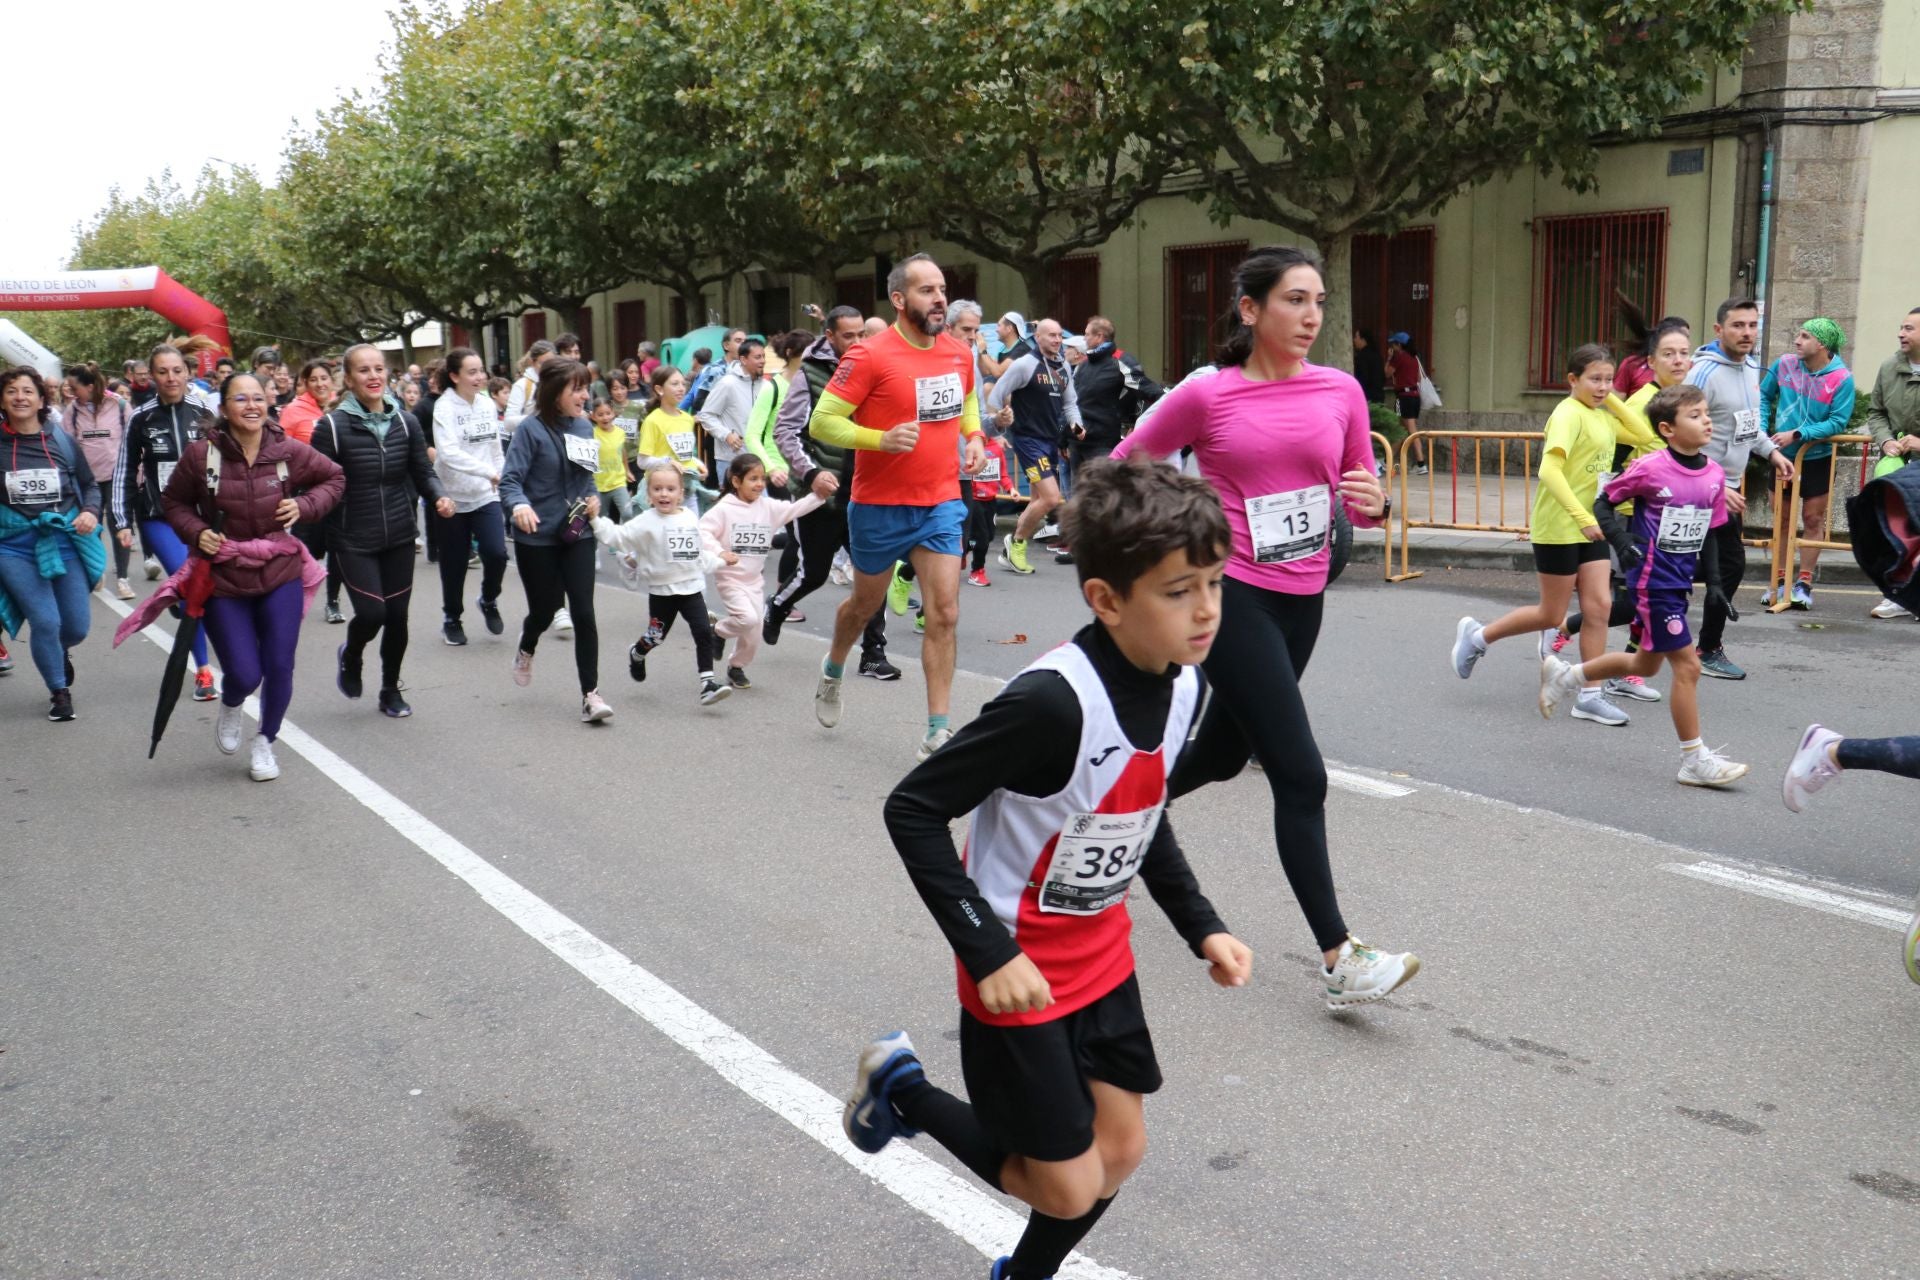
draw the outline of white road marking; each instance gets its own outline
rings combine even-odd
[[[1908,912],[1861,898],[1773,876],[1759,874],[1713,861],[1700,861],[1689,864],[1672,863],[1662,864],[1662,870],[1735,889],[1754,895],[1809,908],[1858,922],[1877,926],[1904,933],[1910,918]]]
[[[1346,770],[1328,767],[1328,785],[1357,794],[1384,799],[1395,799],[1414,794],[1416,789]]]
[[[277,741],[308,760],[324,776],[474,890],[486,903],[551,952],[755,1100],[991,1259],[1010,1252],[1025,1226],[1025,1217],[906,1145],[897,1142],[877,1156],[865,1155],[847,1141],[841,1126],[842,1101],[782,1065],[779,1060],[534,894],[288,720]],[[1064,1280],[1134,1280],[1133,1276],[1074,1253],[1058,1274]],[[172,651],[172,635],[152,625],[141,633],[164,651]],[[103,592],[97,596],[123,618],[132,610]],[[248,714],[258,719],[257,697],[244,706]]]

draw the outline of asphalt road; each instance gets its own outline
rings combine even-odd
[[[833,1104],[866,1037],[906,1026],[937,1080],[958,1084],[950,958],[884,840],[878,805],[910,762],[921,710],[916,668],[895,686],[852,679],[841,729],[815,727],[807,704],[833,588],[755,669],[756,690],[701,710],[684,640],[669,641],[644,687],[626,681],[620,651],[640,623],[639,601],[610,586],[601,593],[611,727],[578,724],[566,641],[543,644],[533,689],[511,686],[506,637],[446,649],[418,607],[406,722],[339,698],[328,677],[337,628],[308,626],[280,781],[261,787],[211,747],[211,714],[187,705],[155,761],[143,759],[159,650],[143,639],[109,654],[105,604],[78,659],[80,721],[51,727],[27,664],[0,687],[12,829],[0,877],[0,1276],[268,1276],[979,1277],[1018,1225],[923,1139],[924,1161],[850,1162],[833,1143]],[[1148,1104],[1152,1151],[1126,1191],[1068,1275],[1849,1277],[1910,1275],[1920,1235],[1920,1161],[1913,1153],[1920,994],[1899,972],[1897,923],[1914,878],[1896,780],[1849,776],[1800,820],[1778,807],[1777,770],[1807,718],[1866,733],[1913,728],[1892,688],[1920,629],[1862,622],[1808,633],[1778,619],[1738,624],[1747,684],[1708,687],[1707,721],[1757,772],[1737,794],[1698,794],[1671,782],[1671,732],[1657,707],[1623,730],[1537,720],[1524,655],[1495,652],[1465,686],[1443,666],[1453,618],[1520,599],[1520,584],[1433,576],[1389,589],[1356,577],[1338,587],[1306,690],[1326,754],[1404,794],[1332,793],[1329,822],[1346,914],[1368,940],[1421,952],[1428,968],[1391,1004],[1336,1018],[1316,1001],[1309,942],[1272,856],[1263,780],[1254,773],[1183,802],[1178,827],[1206,888],[1258,957],[1250,989],[1220,992],[1143,901],[1135,941],[1167,1087]],[[960,716],[1081,619],[1065,568],[964,593]],[[1775,864],[1846,882],[1848,915],[1671,871],[1721,860]]]

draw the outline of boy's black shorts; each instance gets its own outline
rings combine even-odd
[[[1163,1081],[1146,1023],[1136,974],[1094,1003],[1058,1019],[1030,1026],[1003,1027],[984,1023],[963,1009],[961,1017],[961,1057],[968,1098],[995,1145],[1009,1152],[1044,1161],[1065,1161],[1085,1153],[1093,1145],[1095,1104],[1087,1080],[1096,1079],[1130,1092],[1146,1094],[1158,1091]]]

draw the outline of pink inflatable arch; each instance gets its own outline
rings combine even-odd
[[[141,307],[155,312],[190,334],[206,335],[231,354],[231,340],[225,312],[178,283],[156,266],[113,270],[73,272],[34,278],[0,278],[0,310],[77,310]]]

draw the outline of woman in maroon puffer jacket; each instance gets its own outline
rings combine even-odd
[[[252,747],[250,775],[259,782],[279,776],[272,746],[291,698],[295,650],[305,606],[303,546],[289,531],[293,523],[318,523],[341,499],[346,483],[340,467],[307,445],[289,438],[269,419],[270,395],[251,374],[229,376],[220,393],[219,421],[206,438],[189,445],[161,497],[165,518],[184,543],[205,557],[215,557],[224,543],[268,540],[285,549],[261,562],[217,559],[212,566],[213,593],[206,606],[205,628],[223,669],[222,706],[215,725],[219,750],[230,755],[238,750],[243,724],[241,704],[258,687],[262,719]],[[218,457],[218,493],[208,492],[209,450]],[[217,533],[211,521],[216,510],[224,517]]]

